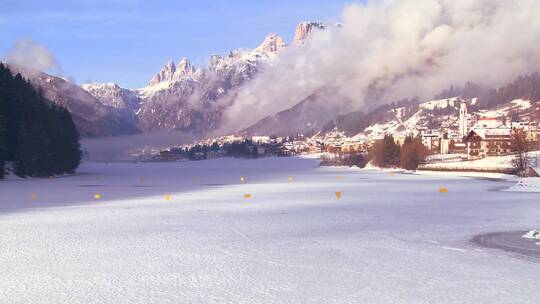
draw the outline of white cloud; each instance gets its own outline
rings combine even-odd
[[[337,93],[330,98],[326,95],[321,102],[331,103],[347,102],[349,110],[362,108],[407,97],[429,98],[451,84],[458,85],[468,81],[490,86],[501,85],[519,75],[536,71],[540,62],[540,49],[537,45],[540,34],[540,8],[536,0],[385,0],[369,2],[365,5],[352,5],[344,9],[342,27],[315,33],[303,48],[285,50],[273,68],[265,71],[238,92],[232,104],[225,113],[226,120],[225,129],[232,130],[245,127],[268,115],[289,108],[321,88],[330,88]]]
[[[38,71],[46,71],[59,73],[61,74],[62,70],[55,57],[45,46],[29,38],[22,38],[15,44],[5,58],[8,63],[14,64]]]

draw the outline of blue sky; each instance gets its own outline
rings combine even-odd
[[[275,32],[283,36],[287,41],[291,41],[297,22],[304,20],[332,22],[339,21],[342,9],[355,0],[275,0],[271,1],[243,0],[154,1],[124,0],[60,0],[56,1],[30,0],[0,0],[0,58],[5,56],[20,38],[30,38],[46,46],[55,56],[65,76],[73,77],[78,84],[89,81],[100,82],[116,82],[124,87],[135,88],[143,86],[162,66],[170,58],[176,62],[182,57],[188,57],[197,65],[203,65],[210,54],[225,54],[232,49],[256,47],[268,33]]]

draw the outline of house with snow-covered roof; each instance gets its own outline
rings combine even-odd
[[[363,134],[360,133],[353,137],[347,138],[344,139],[341,146],[341,152],[344,153],[354,153],[367,151],[367,137]]]
[[[471,130],[465,140],[467,151],[467,155],[468,159],[478,159],[490,156],[499,156],[511,153],[512,132],[511,128],[503,127],[497,128],[482,128]]]

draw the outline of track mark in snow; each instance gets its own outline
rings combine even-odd
[[[271,260],[263,259],[258,259],[252,258],[227,250],[223,248],[219,248],[220,251],[225,254],[231,257],[237,258],[254,262],[259,263],[264,263],[276,266],[287,267],[300,267],[296,265],[289,265],[281,263],[276,262]]]
[[[447,250],[449,250],[461,252],[468,252],[468,250],[460,248],[446,246],[442,246],[441,248]]]
[[[236,229],[232,228],[230,230],[232,231],[236,234],[243,238],[245,240],[252,242],[252,240],[245,234]]]

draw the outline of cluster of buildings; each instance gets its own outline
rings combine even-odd
[[[408,136],[420,138],[424,146],[429,150],[431,155],[437,155],[451,159],[471,160],[483,158],[489,156],[500,156],[512,153],[513,130],[522,130],[528,141],[538,143],[540,138],[540,125],[535,121],[519,122],[512,121],[511,117],[497,112],[488,112],[472,115],[468,113],[466,100],[461,100],[459,107],[459,116],[455,119],[450,119],[442,124],[439,128],[431,129],[424,127],[417,127],[409,132],[403,132],[393,135],[397,143],[402,144]],[[291,151],[311,153],[318,153],[322,152],[347,154],[367,152],[375,141],[383,138],[384,133],[367,135],[361,133],[351,137],[346,136],[344,132],[334,130],[324,135],[318,135],[289,143],[286,145]]]
[[[512,134],[515,129],[523,130],[528,140],[537,142],[540,138],[540,127],[537,122],[513,122],[507,117],[496,112],[470,115],[467,108],[467,102],[462,99],[459,109],[459,116],[455,119],[449,119],[436,129],[431,129],[424,127],[416,127],[412,130],[393,135],[398,144],[402,144],[408,136],[418,137],[431,154],[442,159],[452,159],[471,160],[483,158],[489,156],[498,156],[512,153]],[[226,156],[232,146],[242,144],[246,155],[267,156],[289,156],[301,154],[311,154],[326,153],[336,155],[366,153],[375,141],[383,138],[384,134],[367,134],[362,133],[349,137],[344,132],[334,129],[333,131],[308,137],[301,135],[293,137],[253,136],[248,138],[235,135],[224,136],[205,140],[191,145],[159,152],[158,159],[165,160],[172,160],[184,157],[188,150],[195,148],[199,149],[191,153],[190,159],[216,158]]]
[[[422,130],[419,135],[424,145],[430,150],[432,154],[449,155],[460,155],[462,159],[470,160],[479,159],[489,156],[500,156],[512,153],[513,132],[518,129],[523,131],[528,141],[537,142],[540,137],[540,130],[538,122],[513,122],[510,117],[493,113],[486,113],[486,115],[479,115],[473,119],[467,112],[467,103],[463,100],[460,105],[459,117],[457,123],[457,127],[455,124],[438,130]]]

